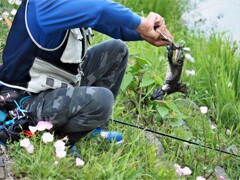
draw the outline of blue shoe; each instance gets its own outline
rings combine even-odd
[[[68,149],[67,154],[71,155],[76,158],[80,158],[80,155],[76,147],[77,146],[72,146],[72,147]]]
[[[123,142],[123,138],[121,133],[119,132],[111,131],[107,131],[101,127],[98,127],[97,129],[96,127],[90,135],[90,138],[92,138],[99,135],[104,138],[107,142],[116,143],[114,144],[119,144]]]

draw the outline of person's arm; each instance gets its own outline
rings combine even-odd
[[[28,15],[30,30],[39,27],[44,34],[48,34],[55,33],[59,31],[63,31],[69,29],[83,27],[90,27],[108,35],[115,38],[118,37],[124,40],[137,40],[142,38],[151,43],[158,46],[163,44],[155,43],[158,42],[161,34],[153,28],[156,26],[161,27],[161,25],[158,18],[150,14],[147,18],[142,18],[138,15],[122,5],[116,2],[108,0],[63,0],[59,1],[53,0],[29,0],[29,6]],[[33,19],[34,16],[37,19]],[[139,33],[142,37],[140,38]]]
[[[126,28],[122,28],[107,26],[95,26],[93,29],[97,31],[107,35],[111,37],[116,39],[120,39],[124,41],[134,41],[143,40],[143,39],[139,33],[134,30],[133,30]]]
[[[94,29],[95,26],[105,26],[121,28],[127,28],[132,30],[136,29],[139,25],[141,21],[141,17],[131,11],[130,9],[126,8],[120,4],[109,0],[63,0],[59,1],[53,0],[30,0],[29,3],[28,18],[37,17],[37,21],[43,31],[47,34],[52,33],[57,31],[61,31],[74,28],[85,27],[90,27]],[[31,17],[31,14],[36,15]]]

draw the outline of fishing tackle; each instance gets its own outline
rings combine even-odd
[[[11,142],[16,141],[20,139],[20,134],[22,133],[25,135],[30,136],[29,126],[37,125],[36,124],[37,122],[32,118],[30,113],[25,110],[21,108],[23,101],[29,98],[28,94],[23,91],[8,90],[6,91],[1,93],[0,96],[0,144],[2,144],[6,145],[7,142]]]
[[[234,156],[238,158],[239,161],[240,159],[240,155],[230,152],[220,149],[212,147],[213,146],[207,146],[206,144],[206,146],[199,143],[187,140],[182,138],[176,137],[172,135],[167,134],[150,129],[140,126],[121,121],[122,120],[111,119],[113,122],[132,127],[146,131],[159,135],[173,139],[187,143],[198,146],[204,148],[210,149],[222,153]]]

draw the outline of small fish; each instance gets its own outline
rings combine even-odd
[[[176,44],[172,42],[171,44],[167,46],[168,54],[168,62],[169,62],[166,76],[164,84],[161,88],[157,89],[153,94],[151,98],[151,100],[162,100],[165,94],[171,94],[175,92],[181,92],[187,94],[187,89],[186,84],[183,84],[180,79],[184,62],[184,58],[185,58],[184,54],[184,50],[183,46],[176,45]]]

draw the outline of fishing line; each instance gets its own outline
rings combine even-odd
[[[144,130],[145,131],[146,131],[156,134],[164,136],[170,138],[180,141],[184,142],[198,146],[205,148],[206,148],[217,151],[221,153],[223,153],[238,157],[239,161],[240,159],[240,155],[233,153],[223,150],[211,147],[212,146],[208,146],[202,145],[198,143],[184,139],[177,137],[167,134],[161,132],[155,131],[151,129],[142,127],[137,125],[124,122],[119,120],[113,119],[111,119],[113,122],[118,123],[132,127]]]

